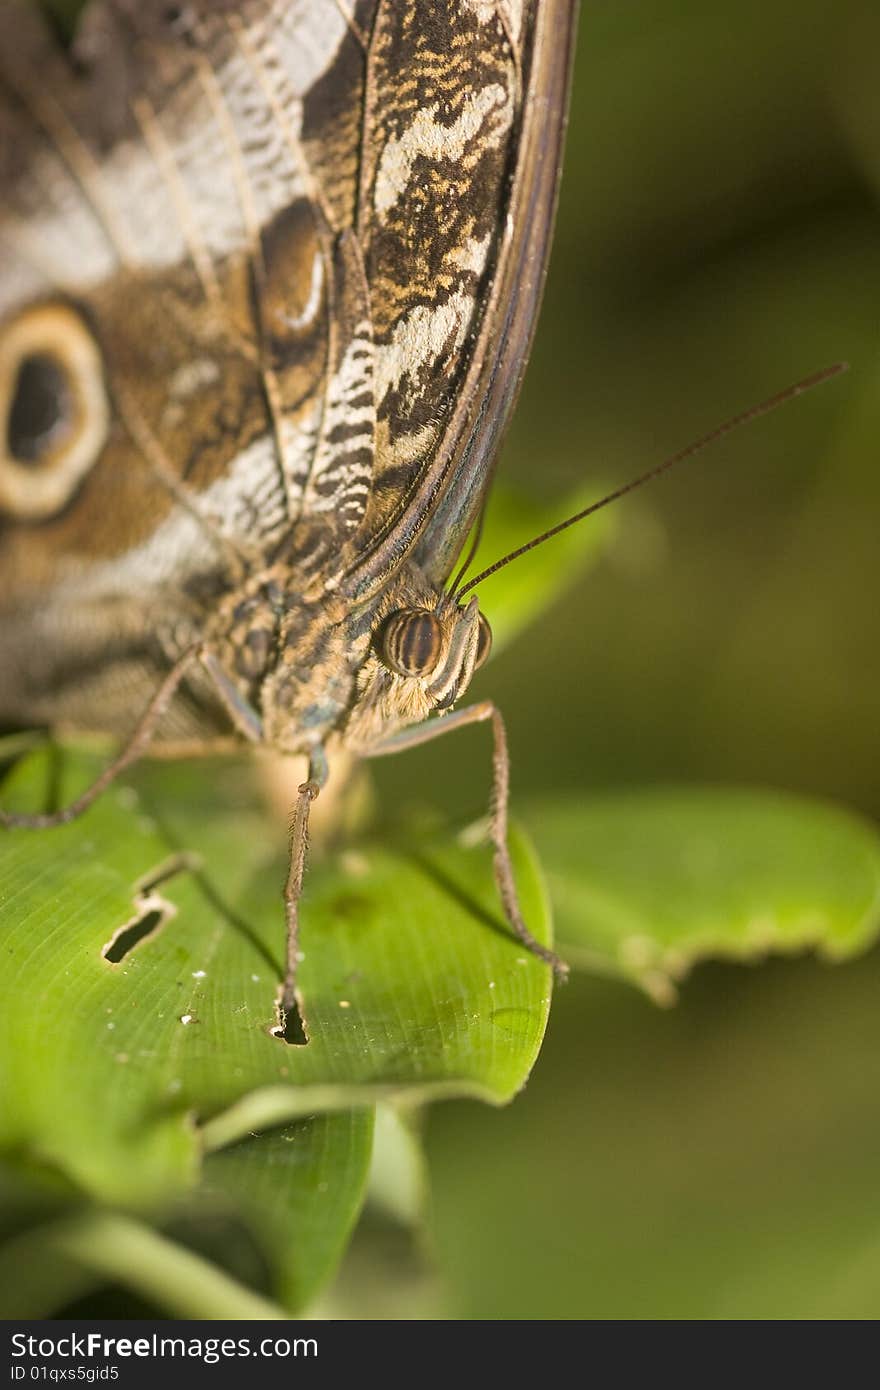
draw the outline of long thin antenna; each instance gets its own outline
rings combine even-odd
[[[455,595],[461,582],[464,578],[477,553],[482,537],[487,509],[488,497],[488,492],[482,503],[473,536],[465,558],[457,573],[449,591],[451,596]]]
[[[696,454],[738,428],[767,414],[783,404],[848,370],[848,362],[839,362],[812,374],[760,403],[738,414],[673,455],[658,465],[509,553],[478,574],[453,595],[457,601],[486,579],[516,559],[589,516],[664,473],[678,463]]]

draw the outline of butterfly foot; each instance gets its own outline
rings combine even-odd
[[[560,984],[567,982],[570,971],[569,965],[552,950],[536,940],[527,930],[522,932],[517,929],[517,935],[530,952],[551,967],[556,982]]]
[[[272,1035],[288,1045],[301,1046],[308,1044],[309,1040],[302,998],[298,990],[290,988],[290,982],[286,982],[276,1002],[276,1022],[270,1031]]]
[[[568,963],[554,953],[551,953],[551,958],[550,962],[556,982],[560,984],[567,983],[570,973],[570,967]]]

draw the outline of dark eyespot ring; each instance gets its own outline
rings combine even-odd
[[[488,620],[480,612],[478,622],[478,633],[477,648],[474,669],[479,669],[487,660],[491,652],[493,641],[493,634]]]
[[[24,311],[0,329],[0,510],[25,520],[47,519],[62,509],[96,460],[105,441],[110,421],[100,350],[91,331],[81,317],[66,304],[41,304]]]
[[[22,463],[37,463],[55,447],[62,445],[73,427],[74,413],[68,376],[58,359],[45,352],[34,352],[22,358],[19,364],[7,424],[7,449],[10,456]]]
[[[392,614],[382,628],[379,641],[380,655],[388,667],[399,674],[413,677],[429,675],[437,666],[442,652],[442,630],[440,622],[434,613],[425,610],[408,609]]]

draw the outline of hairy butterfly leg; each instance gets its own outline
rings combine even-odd
[[[491,722],[493,735],[493,789],[489,825],[494,852],[494,872],[506,919],[516,936],[530,952],[552,967],[555,977],[561,981],[567,978],[569,967],[556,953],[536,940],[523,920],[507,841],[510,768],[506,729],[500,710],[490,701],[484,701],[477,704],[403,731],[369,749],[363,756],[373,758],[400,752],[433,740],[456,729],[477,723]]]
[[[228,682],[218,679],[219,668],[210,653],[199,643],[188,649],[171,668],[155,691],[127,742],[117,756],[99,775],[92,784],[68,805],[52,813],[36,814],[23,814],[0,811],[0,827],[8,829],[48,829],[68,824],[82,815],[125,770],[139,760],[146,751],[162,718],[182,683],[196,663],[200,664],[211,678],[223,705],[238,730],[254,741],[259,740],[260,724],[253,711],[249,720],[243,718],[239,705],[230,703]]]
[[[83,814],[120,775],[127,768],[140,758],[149,745],[158,724],[186,675],[201,655],[201,647],[193,647],[183,654],[168,673],[154,693],[129,739],[117,756],[101,773],[91,785],[68,805],[52,813],[38,814],[19,814],[0,811],[0,826],[9,829],[46,829],[68,824]]]
[[[279,1007],[278,1032],[290,1040],[290,1022],[298,1015],[302,1029],[302,1041],[306,1041],[304,1016],[296,985],[299,953],[299,907],[305,863],[308,847],[308,830],[311,805],[326,783],[329,773],[326,756],[322,747],[318,746],[310,751],[308,780],[300,785],[291,820],[289,843],[289,868],[283,892],[286,926],[286,953],[285,972]]]

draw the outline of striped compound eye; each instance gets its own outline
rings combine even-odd
[[[492,632],[489,622],[482,614],[479,615],[477,648],[474,669],[479,669],[486,661],[491,653],[493,638]]]
[[[442,629],[438,618],[429,611],[412,609],[399,611],[391,615],[382,629],[379,645],[380,654],[387,667],[401,675],[412,677],[426,676],[432,673],[438,665],[442,650]]]
[[[100,351],[85,322],[68,305],[43,304],[26,311],[0,330],[0,510],[23,520],[43,520],[62,510],[95,462],[105,441],[110,421]]]

